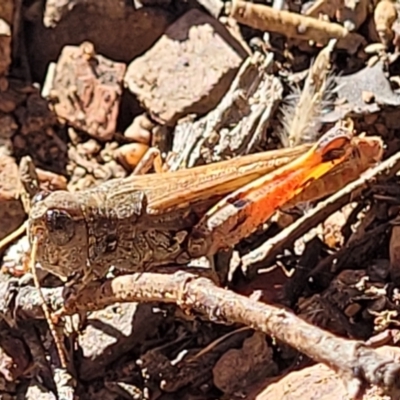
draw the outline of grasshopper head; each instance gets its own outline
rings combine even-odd
[[[34,197],[29,219],[29,239],[32,244],[34,237],[38,241],[37,256],[36,261],[38,261],[44,269],[62,278],[67,278],[85,268],[88,256],[88,238],[86,224],[79,200],[75,195],[65,191],[57,191],[46,195],[40,193]]]

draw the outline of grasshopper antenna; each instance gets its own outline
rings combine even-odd
[[[48,324],[52,336],[55,343],[60,362],[62,368],[66,370],[67,364],[65,354],[62,343],[56,330],[55,324],[53,322],[51,314],[42,291],[36,268],[36,259],[38,244],[38,239],[36,235],[33,239],[29,261],[29,269],[32,274],[35,286],[38,291],[42,305],[42,309]],[[39,193],[39,179],[34,164],[30,157],[27,156],[22,158],[19,166],[19,170],[21,185],[21,199],[26,213],[29,214],[32,200],[35,195]],[[27,229],[28,221],[27,221],[17,230]]]
[[[325,107],[331,104],[335,86],[334,76],[330,70],[331,66],[330,61],[331,56],[337,41],[336,39],[331,39],[326,47],[322,49],[314,61],[310,68],[304,84],[303,91],[298,88],[292,89],[292,93],[288,96],[281,110],[283,118],[282,123],[282,128],[278,134],[282,143],[286,147],[293,147],[303,143],[316,141],[318,133],[321,123],[320,118]]]
[[[67,364],[64,349],[62,343],[58,334],[56,330],[55,324],[53,322],[51,314],[48,306],[44,297],[39,280],[36,268],[36,255],[37,251],[38,243],[37,237],[34,237],[32,245],[31,253],[30,258],[30,268],[33,278],[35,286],[38,291],[42,304],[42,309],[44,313],[46,319],[52,336],[55,343],[61,366],[63,369],[67,369]]]

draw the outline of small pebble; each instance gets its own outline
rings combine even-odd
[[[134,168],[139,162],[145,154],[149,148],[149,146],[141,143],[132,143],[121,146],[115,153],[115,158],[123,165],[128,168]]]

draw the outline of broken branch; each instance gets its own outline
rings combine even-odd
[[[297,349],[314,360],[326,364],[344,377],[349,391],[356,396],[368,385],[377,385],[387,393],[400,393],[400,387],[397,387],[397,378],[400,373],[400,365],[391,359],[384,357],[360,341],[343,339],[308,323],[286,310],[256,301],[222,288],[217,287],[211,280],[181,271],[172,274],[140,273],[118,277],[101,284],[92,284],[79,294],[72,304],[66,304],[65,310],[73,313],[90,308],[98,309],[117,302],[130,302],[134,301],[175,303],[185,311],[199,313],[215,323],[242,324],[263,332]]]

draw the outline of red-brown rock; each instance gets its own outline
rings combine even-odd
[[[216,106],[227,90],[246,54],[241,46],[218,20],[196,9],[192,9],[171,25],[154,46],[142,56],[136,59],[129,65],[125,79],[126,84],[132,93],[138,97],[153,119],[162,124],[173,126],[179,118],[190,113],[205,114]]]

